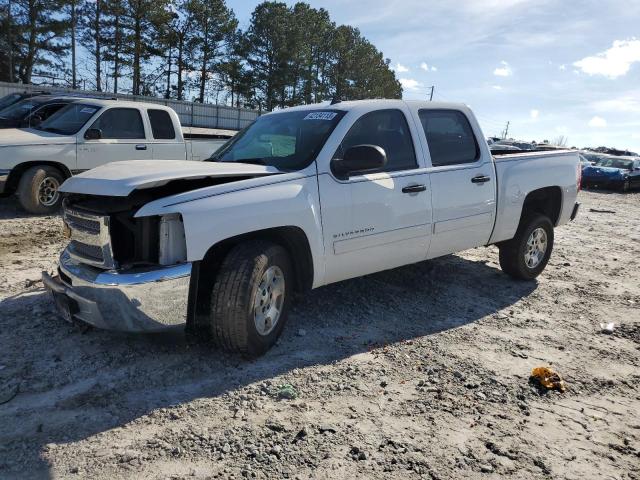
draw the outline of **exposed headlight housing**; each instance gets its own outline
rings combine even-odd
[[[186,262],[187,258],[186,241],[184,225],[180,214],[170,214],[160,217],[159,228],[159,250],[158,263],[161,265],[171,265]]]

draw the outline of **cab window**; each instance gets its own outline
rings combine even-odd
[[[419,110],[419,117],[426,137],[433,167],[473,163],[477,161],[480,155],[479,148],[474,133],[468,120],[462,112],[454,110]]]
[[[175,139],[175,132],[171,118],[168,112],[164,110],[150,109],[148,112],[149,118],[154,139]]]
[[[387,157],[387,165],[379,171],[389,172],[417,168],[417,162],[412,139],[405,116],[402,111],[395,109],[389,109],[370,112],[359,118],[349,130],[333,158],[341,158],[350,147],[366,144],[378,146],[384,149]]]
[[[99,129],[102,133],[102,139],[145,139],[145,134],[141,115],[139,110],[131,108],[113,108],[105,111],[92,125],[90,129]]]

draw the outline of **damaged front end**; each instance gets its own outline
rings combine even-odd
[[[135,332],[161,330],[186,323],[190,278],[192,265],[187,261],[185,235],[182,220],[177,214],[156,217],[134,218],[134,213],[140,205],[133,205],[130,199],[102,199],[91,197],[70,196],[64,200],[63,217],[65,232],[70,241],[60,258],[57,277],[42,274],[45,285],[52,291],[59,309],[66,319],[75,318],[99,328]]]
[[[183,219],[179,213],[137,216],[142,207],[160,199],[170,199],[194,191],[210,192],[230,184],[279,173],[277,169],[262,166],[218,164],[182,161],[136,162],[114,162],[69,179],[61,188],[65,196],[63,203],[63,221],[69,244],[61,256],[57,276],[42,273],[44,284],[52,293],[61,314],[69,320],[74,318],[100,328],[132,332],[155,331],[185,324],[190,306],[190,288],[194,265],[189,261]]]

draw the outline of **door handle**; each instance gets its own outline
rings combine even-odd
[[[424,185],[418,184],[416,185],[410,185],[402,188],[402,193],[416,193],[421,192],[426,190],[426,186]]]
[[[473,183],[480,184],[488,182],[491,180],[490,177],[483,175],[479,175],[477,176],[472,178],[471,181]]]
[[[135,147],[136,150],[147,150],[147,145],[141,144],[137,144]]]

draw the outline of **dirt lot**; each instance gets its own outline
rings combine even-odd
[[[3,201],[0,207],[0,478],[337,478],[510,478],[640,479],[640,193],[628,194],[582,192],[583,211],[575,223],[556,231],[556,249],[544,274],[535,283],[515,283],[498,270],[496,248],[480,249],[319,289],[297,303],[280,344],[259,361],[247,362],[200,345],[190,345],[180,332],[150,336],[130,336],[72,326],[56,316],[39,280],[40,270],[54,270],[56,255],[63,245],[59,218],[21,216],[13,203]],[[548,364],[563,374],[569,387],[566,393],[542,392],[528,382],[532,367]],[[613,335],[600,333],[600,322],[616,322]]]

